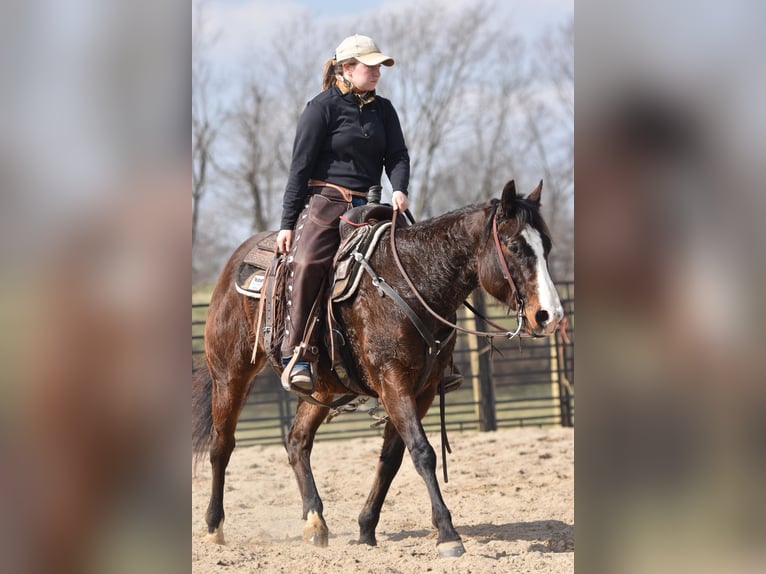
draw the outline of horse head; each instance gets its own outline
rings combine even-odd
[[[516,195],[515,181],[511,180],[505,185],[500,201],[493,200],[491,214],[487,223],[485,247],[480,258],[479,273],[480,284],[488,293],[514,310],[522,319],[525,332],[530,336],[547,336],[554,332],[565,314],[557,292],[548,270],[548,256],[552,245],[549,231],[540,213],[542,182],[526,197]]]

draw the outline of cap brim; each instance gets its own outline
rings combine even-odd
[[[364,64],[368,66],[384,65],[389,67],[394,65],[394,59],[384,55],[380,53],[371,53],[360,56],[357,56],[355,59]]]

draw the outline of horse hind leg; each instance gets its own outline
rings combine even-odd
[[[235,446],[235,433],[238,420],[249,391],[252,378],[266,365],[266,355],[259,349],[255,364],[251,364],[248,357],[238,357],[236,363],[214,371],[210,376],[212,388],[211,399],[212,417],[210,459],[212,474],[210,501],[206,513],[206,520],[208,531],[207,540],[220,544],[225,544],[223,529],[225,515],[223,506],[225,474],[230,458]]]
[[[208,540],[220,544],[224,544],[223,526],[225,515],[223,507],[225,472],[235,445],[235,432],[238,416],[247,394],[248,380],[244,378],[231,380],[221,385],[213,400],[213,420],[212,441],[210,451],[210,460],[212,472],[211,495],[206,514],[206,521],[208,528]]]

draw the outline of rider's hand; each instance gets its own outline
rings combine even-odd
[[[284,229],[280,230],[277,236],[277,247],[279,252],[284,254],[288,253],[292,245],[293,235],[293,231]]]
[[[392,199],[392,204],[394,208],[402,213],[408,209],[409,204],[409,200],[407,196],[402,192],[397,190],[393,192]]]

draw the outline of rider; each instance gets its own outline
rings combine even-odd
[[[287,310],[282,352],[282,364],[289,369],[289,387],[311,393],[315,383],[315,368],[310,367],[318,360],[316,320],[313,309],[339,243],[339,216],[351,207],[366,203],[367,189],[378,184],[384,168],[393,188],[392,203],[401,213],[408,209],[409,155],[397,113],[391,102],[375,93],[382,66],[394,66],[394,59],[381,53],[371,37],[356,34],[345,38],[324,65],[322,91],[309,102],[299,118],[293,148],[292,160],[283,200],[282,216],[277,241],[279,251],[287,254]]]

